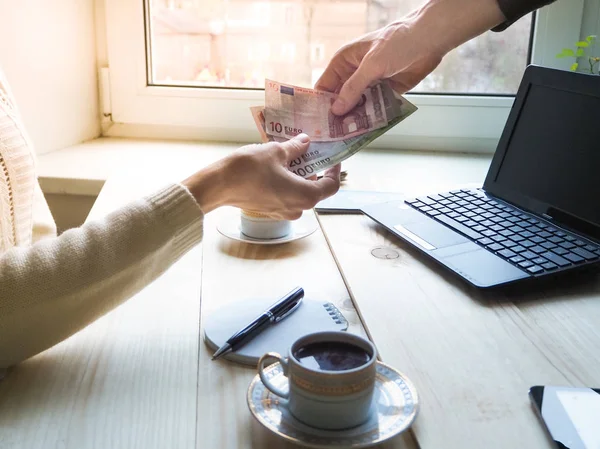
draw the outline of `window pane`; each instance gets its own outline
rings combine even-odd
[[[242,0],[147,0],[149,4],[151,69],[150,84],[262,88],[266,77],[295,85],[312,86],[318,78],[337,49],[350,40],[383,26],[422,4],[422,0],[312,0],[264,1]],[[512,94],[516,92],[528,59],[531,19],[530,15],[523,18],[501,34],[489,32],[463,45],[446,56],[436,71],[426,78],[413,92],[491,94]]]

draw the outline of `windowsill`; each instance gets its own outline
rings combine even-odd
[[[47,194],[57,194],[97,196],[107,180],[115,170],[121,171],[130,167],[134,170],[141,170],[146,163],[149,167],[157,167],[157,160],[175,161],[191,173],[221,158],[243,144],[116,138],[104,137],[38,156],[38,174],[42,190]],[[377,173],[379,188],[396,186],[398,178],[404,179],[405,193],[409,194],[411,179],[426,176],[432,189],[467,183],[482,183],[493,155],[487,154],[394,150],[380,150],[368,148],[342,163],[351,175],[351,180],[345,186],[352,189],[370,189],[372,174]]]
[[[163,158],[180,159],[182,164],[189,163],[199,168],[223,156],[241,145],[230,143],[202,143],[175,141],[117,138],[99,138],[93,140],[38,156],[38,177],[43,191],[47,194],[98,195],[106,181],[116,169],[121,170],[125,167],[140,168],[146,161]]]

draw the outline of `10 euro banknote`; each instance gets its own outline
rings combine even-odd
[[[382,108],[386,117],[386,121],[384,125],[341,140],[320,140],[320,136],[311,136],[311,142],[308,150],[302,157],[290,162],[290,170],[300,176],[307,178],[339,163],[355,154],[371,142],[402,121],[416,111],[417,107],[403,97],[396,96],[391,88],[385,83],[380,83],[376,86],[381,94]],[[282,142],[304,131],[306,127],[301,122],[296,125],[301,131],[289,136],[274,135],[268,131],[267,110],[262,106],[251,107],[252,114],[263,142],[276,141]],[[352,114],[353,110],[341,117],[342,118]],[[328,109],[325,114],[331,114]],[[266,98],[269,93],[265,93]]]

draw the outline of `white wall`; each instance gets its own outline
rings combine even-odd
[[[97,85],[95,23],[95,0],[0,0],[0,64],[11,85],[28,132],[39,155],[99,136],[98,90]]]

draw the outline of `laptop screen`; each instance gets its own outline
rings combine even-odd
[[[496,162],[495,176],[486,180],[486,187],[492,180],[491,191],[500,191],[499,197],[508,196],[509,201],[540,214],[544,214],[571,227],[583,221],[583,227],[588,228],[593,224],[600,225],[600,95],[598,91],[592,95],[571,90],[564,87],[532,82],[528,87],[526,95],[521,104],[501,160]]]

